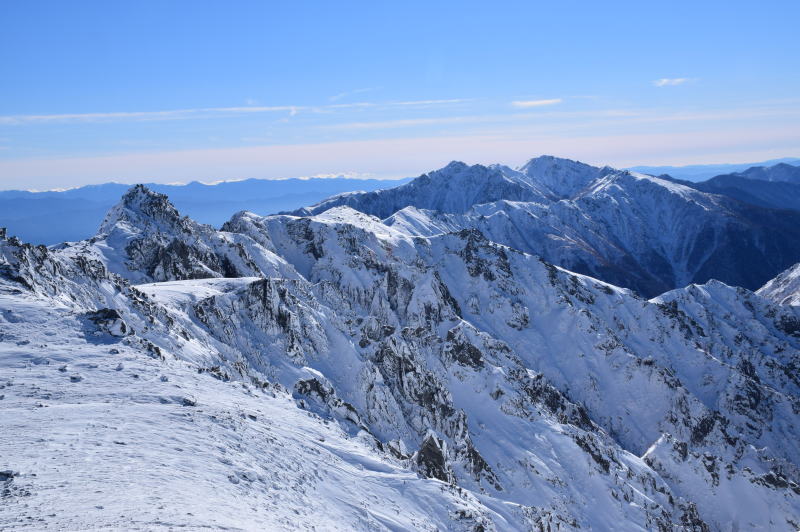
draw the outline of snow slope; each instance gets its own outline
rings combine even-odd
[[[307,216],[238,214],[218,232],[179,216],[165,198],[136,187],[126,196],[95,239],[50,250],[0,235],[0,384],[0,470],[5,504],[0,509],[1,525],[39,529],[222,527],[245,529],[442,530],[616,529],[639,530],[794,530],[800,521],[800,382],[800,310],[718,282],[675,290],[652,300],[496,243],[474,228],[412,234],[404,226],[341,205]],[[628,173],[582,187],[579,196],[656,186],[679,204],[711,209],[708,197]],[[249,267],[218,271],[213,266],[232,256]],[[244,255],[227,255],[228,242],[241,242]],[[177,240],[188,243],[184,254],[168,244]],[[426,216],[422,210],[407,208],[408,218]]]
[[[44,299],[1,293],[3,339],[0,345],[0,435],[0,469],[13,471],[13,480],[1,483],[0,529],[132,530],[176,529],[291,530],[307,529],[344,530],[365,529],[403,530],[470,529],[484,520],[515,528],[513,511],[500,507],[503,516],[488,508],[475,496],[435,480],[423,479],[389,457],[377,452],[369,439],[348,436],[336,425],[298,408],[288,393],[276,386],[223,382],[179,360],[153,358],[130,342],[88,337],[79,318],[67,309],[55,309]]]
[[[455,162],[440,170],[426,174],[405,185],[376,192],[338,196],[294,213],[298,215],[319,214],[332,207],[345,205],[378,217],[412,235],[426,236],[462,229],[476,228],[492,240],[541,257],[557,265],[632,289],[648,297],[694,282],[704,282],[713,278],[753,290],[800,258],[800,214],[744,204],[727,197],[705,193],[675,181],[609,168],[598,168],[566,159],[544,156],[533,159],[515,171],[505,166],[469,166]]]
[[[771,280],[758,290],[758,294],[766,298],[781,304],[796,305],[800,305],[800,262],[792,267],[783,272],[775,278]]]

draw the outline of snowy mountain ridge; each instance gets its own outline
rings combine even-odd
[[[705,530],[752,529],[793,530],[800,521],[800,395],[800,309],[716,281],[673,290],[651,300],[492,240],[523,216],[566,222],[577,201],[603,209],[612,204],[619,216],[654,208],[662,201],[691,213],[717,209],[717,198],[635,174],[600,169],[595,180],[575,181],[587,169],[553,160],[535,167],[550,177],[532,189],[523,171],[452,164],[430,179],[453,178],[452,197],[438,198],[423,180],[405,191],[424,207],[407,205],[383,218],[353,208],[365,204],[383,213],[403,203],[397,194],[349,195],[334,201],[358,201],[293,215],[260,216],[239,212],[219,231],[180,216],[165,197],[136,186],[110,213],[96,238],[47,249],[0,235],[0,350],[3,367],[1,412],[4,483],[2,527],[86,529],[128,527],[132,518],[142,528],[225,526],[244,529],[509,530],[558,529]],[[647,205],[632,205],[631,194],[654,187],[664,192]],[[473,180],[502,185],[462,191]],[[119,497],[103,486],[116,477]],[[488,232],[467,225],[482,217]],[[53,433],[40,434],[42,423],[53,423]],[[149,473],[126,472],[126,462]],[[665,221],[680,223],[682,211]],[[225,508],[211,513],[208,501]],[[553,201],[561,193],[577,199]],[[583,245],[575,231],[572,246]]]
[[[293,213],[297,215],[317,214],[343,204],[376,216],[413,234],[422,236],[468,228],[478,229],[492,240],[540,256],[553,263],[634,290],[648,297],[688,284],[718,278],[730,284],[755,289],[800,258],[800,214],[744,204],[727,197],[705,193],[675,181],[607,167],[598,168],[570,160],[544,156],[533,159],[515,171],[502,165],[485,166],[454,163],[393,189],[336,197]],[[481,194],[474,194],[476,181],[486,185]]]

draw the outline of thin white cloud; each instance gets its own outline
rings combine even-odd
[[[338,94],[334,95],[329,98],[329,101],[334,102],[353,95],[360,94],[367,92],[373,91],[378,89],[371,87],[361,88],[342,92]]]
[[[252,105],[236,107],[224,107],[150,111],[93,113],[76,113],[29,115],[10,115],[0,116],[0,125],[13,125],[63,123],[81,123],[104,122],[174,120],[204,118],[211,118],[229,115],[261,113],[288,112],[289,116],[295,116],[301,111],[328,112],[339,109],[372,107],[425,106],[447,105],[457,103],[472,101],[467,99],[444,99],[438,100],[403,101],[393,102],[362,102],[316,106],[298,106],[294,105],[272,106],[258,106]]]
[[[289,106],[249,106],[243,107],[203,108],[157,111],[125,112],[93,113],[77,113],[42,115],[16,115],[0,116],[0,125],[40,124],[47,123],[76,122],[97,122],[131,120],[169,120],[205,117],[221,114],[234,114],[280,112],[292,112],[297,107]]]
[[[416,106],[439,105],[451,104],[464,103],[474,101],[473,99],[441,99],[437,100],[429,100],[407,101],[391,102],[390,105],[401,106]]]
[[[470,102],[475,100],[471,99],[433,99],[431,100],[395,101],[379,103],[377,102],[358,102],[329,105],[321,107],[315,108],[321,111],[333,109],[387,107],[429,106],[446,105]]]
[[[425,118],[403,119],[383,121],[367,122],[355,122],[340,124],[335,124],[319,126],[320,128],[325,129],[357,130],[364,129],[383,129],[409,127],[444,124],[471,122],[481,119],[482,117],[465,116],[461,117],[441,117]]]
[[[528,108],[546,106],[555,105],[561,103],[563,100],[560,98],[555,98],[553,99],[527,100],[521,101],[512,101],[511,104],[512,106],[520,108]]]
[[[691,81],[691,78],[660,78],[652,82],[656,87],[677,86],[685,83]]]
[[[384,129],[436,125],[459,124],[477,124],[492,123],[507,124],[531,121],[541,122],[545,119],[548,124],[560,120],[596,118],[626,118],[639,116],[640,112],[627,110],[613,109],[603,110],[575,111],[558,111],[475,115],[417,118],[364,122],[354,122],[327,124],[316,126],[320,129],[351,130]]]

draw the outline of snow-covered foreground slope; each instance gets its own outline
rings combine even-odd
[[[275,386],[223,382],[177,359],[160,360],[123,339],[88,333],[79,316],[65,308],[53,309],[44,299],[0,293],[3,337],[0,343],[0,469],[7,472],[0,479],[0,529],[121,530],[185,529],[283,530],[314,529],[334,530],[375,529],[403,530],[470,529],[485,520],[509,528],[520,526],[511,507],[497,505],[502,515],[488,508],[474,495],[436,480],[423,479],[376,449],[369,438],[350,437],[337,426],[297,407],[289,394]]]
[[[258,216],[240,212],[219,233],[180,217],[163,197],[138,188],[124,198],[96,239],[51,251],[0,238],[0,355],[12,383],[1,391],[0,470],[12,469],[4,485],[11,503],[0,510],[4,523],[52,518],[31,528],[121,528],[125,517],[138,516],[141,528],[221,526],[246,529],[319,527],[364,530],[528,530],[532,529],[655,530],[794,530],[800,523],[800,381],[800,310],[718,282],[676,290],[649,301],[623,289],[554,266],[537,257],[495,243],[473,228],[419,236],[343,205],[312,216]],[[210,267],[232,241],[242,243],[241,269],[225,272]],[[48,447],[39,416],[46,416],[68,441]],[[185,241],[187,253],[171,256],[169,242]],[[152,264],[173,264],[179,257],[181,268],[151,269]],[[130,251],[146,248],[153,263]],[[120,230],[134,237],[117,241]]]

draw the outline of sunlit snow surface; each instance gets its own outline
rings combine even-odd
[[[338,426],[299,409],[286,392],[217,380],[177,360],[160,361],[111,338],[85,338],[79,320],[66,309],[55,309],[40,299],[0,294],[2,337],[0,347],[0,469],[19,473],[5,486],[0,503],[0,528],[83,530],[164,528],[253,530],[300,529],[333,530],[400,530],[451,529],[457,512],[489,513],[499,524],[514,516],[501,504],[495,504],[498,515],[483,506],[475,496],[435,480],[424,479],[375,452],[368,439],[347,437]]]
[[[759,289],[757,293],[778,303],[791,305],[800,306],[800,263],[782,273]]]

